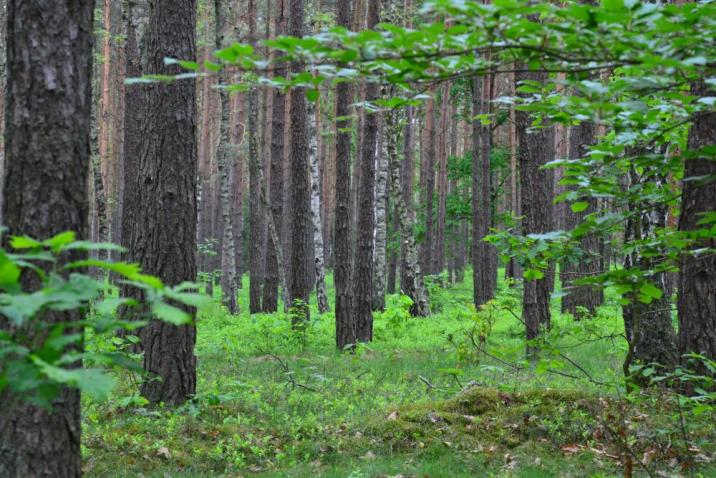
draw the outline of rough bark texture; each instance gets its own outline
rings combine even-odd
[[[76,0],[61,2],[37,0],[9,0],[7,4],[7,45],[6,170],[3,192],[5,198],[3,216],[9,234],[21,234],[44,239],[72,229],[83,239],[87,239],[88,201],[87,189],[90,166],[90,141],[93,2]],[[53,403],[52,411],[19,402],[6,392],[0,394],[0,476],[11,478],[73,478],[81,476],[80,425],[80,394],[78,390],[63,389]],[[43,319],[48,323],[80,320],[79,313],[46,314]],[[40,286],[34,275],[26,275],[21,280],[26,291]],[[33,334],[30,330],[10,330],[10,333]],[[0,329],[8,331],[8,324],[0,318]]]
[[[474,303],[477,308],[495,297],[497,270],[497,253],[495,247],[483,241],[489,233],[492,206],[490,186],[491,181],[490,158],[492,143],[492,125],[482,125],[479,120],[474,120],[472,126],[472,211],[473,217],[472,238],[473,294]],[[492,82],[489,76],[482,79],[473,79],[473,115],[489,114],[491,110]],[[551,158],[541,160],[546,162]]]
[[[0,138],[4,138],[5,128],[5,119],[6,71],[6,43],[7,17],[6,0],[0,0]],[[0,142],[0,227],[3,223],[3,197],[2,190],[4,182],[4,167],[5,161],[4,140]]]
[[[450,83],[444,83],[441,93],[441,98],[439,127],[437,136],[438,142],[438,147],[436,151],[438,161],[437,180],[438,200],[438,208],[437,220],[435,226],[435,241],[432,262],[432,268],[435,274],[440,274],[445,267],[447,195],[448,189],[447,173],[448,149],[450,113],[451,109],[450,100]]]
[[[694,245],[694,249],[709,248],[711,253],[696,255],[685,255],[682,260],[679,275],[678,309],[679,323],[679,346],[681,354],[696,353],[702,355],[712,360],[716,360],[716,252],[716,239],[712,238]],[[716,203],[716,160],[712,149],[710,154],[702,154],[686,161],[684,178],[707,177],[706,181],[684,181],[679,222],[679,231],[691,231],[704,226],[697,225],[703,213],[713,212]],[[694,120],[688,139],[689,150],[696,150],[716,144],[716,113],[699,114]],[[704,83],[697,83],[692,88],[692,95],[708,96],[713,94]]]
[[[374,211],[375,177],[375,160],[378,126],[378,118],[377,114],[366,111],[362,131],[362,149],[360,159],[360,181],[358,187],[358,200],[356,242],[353,276],[354,297],[353,310],[357,340],[361,342],[371,342],[373,335],[373,325],[372,304],[374,275],[373,270],[373,238],[375,223]],[[380,4],[379,0],[369,0],[367,19],[367,28],[373,28],[378,22]],[[365,87],[366,101],[375,101],[379,95],[379,86],[374,83],[367,83]]]
[[[588,314],[594,314],[603,301],[603,293],[601,289],[588,286],[573,285],[572,281],[597,274],[601,268],[599,253],[600,243],[599,238],[593,233],[582,238],[580,242],[580,248],[586,254],[575,263],[562,263],[560,270],[560,276],[563,290],[568,294],[562,298],[562,312],[571,313],[577,320],[581,315],[580,308],[585,308]],[[583,122],[571,128],[569,143],[569,159],[576,159],[585,157],[589,146],[594,144],[596,135],[596,125],[591,122]],[[596,199],[589,199],[589,209],[579,212],[574,212],[569,208],[564,208],[565,223],[562,227],[569,229],[576,227],[586,215],[595,211],[597,204]]]
[[[318,126],[320,111],[320,103],[317,108],[315,104],[311,103],[308,108],[309,132],[309,149],[311,180],[311,213],[313,229],[314,261],[316,292],[318,311],[323,314],[329,310],[328,298],[326,293],[323,236],[321,218],[321,205],[319,164],[317,141],[319,133]],[[315,114],[315,122],[312,121],[314,116]]]
[[[351,320],[352,300],[352,288],[351,281],[352,269],[350,219],[351,186],[350,155],[351,143],[350,120],[351,106],[351,86],[347,83],[341,83],[336,86],[336,176],[336,205],[334,231],[334,275],[335,295],[336,345],[339,350],[356,343],[355,327]],[[336,4],[337,12],[337,25],[349,28],[351,23],[351,0],[338,0]]]
[[[387,141],[385,131],[384,121],[381,121],[378,143],[376,150],[376,175],[374,204],[375,210],[375,227],[374,276],[374,282],[372,306],[374,311],[379,311],[385,309],[386,275],[387,217],[388,195],[388,174]]]
[[[552,229],[551,204],[552,199],[551,195],[552,189],[551,178],[547,171],[540,167],[553,159],[554,145],[554,135],[550,126],[531,131],[531,119],[528,113],[523,111],[516,111],[516,122],[518,145],[518,159],[520,171],[521,200],[523,217],[523,234],[540,233],[548,232]],[[522,318],[526,328],[526,337],[529,342],[539,335],[541,327],[549,327],[551,322],[550,311],[550,286],[549,275],[546,271],[543,279],[524,281]],[[547,82],[547,74],[539,72],[526,72],[517,75],[517,81],[533,80],[542,83]],[[536,351],[528,342],[527,354],[533,357]]]
[[[292,242],[291,261],[289,283],[290,304],[294,312],[293,316],[294,326],[309,319],[309,296],[312,288],[310,278],[308,262],[311,212],[310,202],[309,154],[308,121],[305,88],[296,88],[292,94],[290,100],[290,130],[291,142],[290,165],[291,186],[290,231]],[[303,37],[305,19],[304,0],[289,0],[289,34],[298,37]],[[303,70],[303,64],[293,62],[290,69],[296,73]]]
[[[231,174],[235,157],[229,147],[229,129],[230,125],[229,96],[225,89],[220,89],[220,116],[219,139],[217,146],[216,155],[220,179],[220,194],[222,210],[222,223],[223,237],[221,251],[221,287],[222,301],[226,306],[231,314],[239,313],[237,298],[235,249],[232,210],[232,187]],[[228,11],[224,0],[215,0],[215,48],[220,49],[226,45],[225,37],[227,25],[226,16]],[[222,74],[219,81],[223,86],[226,82],[226,78]]]
[[[623,307],[623,316],[629,349],[623,366],[625,375],[638,383],[648,383],[648,379],[630,370],[632,365],[645,365],[656,363],[669,368],[674,366],[678,361],[676,337],[671,321],[672,300],[664,293],[666,286],[666,274],[658,273],[648,278],[662,293],[661,298],[655,299],[648,303],[641,302],[635,294],[629,298],[631,302]],[[630,216],[626,224],[625,243],[656,238],[657,231],[666,226],[668,206],[662,203],[630,204]],[[624,256],[624,269],[637,268],[643,270],[650,270],[654,268],[658,259],[641,255],[636,250]],[[655,187],[659,188],[666,183],[665,178],[654,175],[648,171],[641,174],[632,169],[629,173],[629,188],[638,188],[648,181],[653,182]]]
[[[170,286],[196,280],[196,179],[197,165],[196,132],[196,93],[194,81],[184,80],[178,82],[152,84],[146,87],[144,100],[141,153],[139,157],[136,194],[130,202],[134,210],[127,209],[127,214],[134,219],[134,228],[131,235],[131,258],[142,266],[144,272],[157,276]],[[144,352],[144,368],[152,378],[142,383],[141,392],[150,402],[182,403],[195,393],[196,381],[196,359],[194,352],[196,330],[193,325],[176,326],[153,319],[140,333]],[[181,70],[178,66],[165,65],[164,58],[194,58],[196,54],[195,39],[196,5],[194,0],[158,0],[152,3],[146,37],[147,62],[144,70],[159,74],[178,74]]]
[[[421,274],[418,252],[413,231],[413,220],[406,205],[403,194],[405,190],[401,183],[402,179],[400,162],[397,151],[397,145],[398,127],[394,117],[394,113],[390,112],[386,117],[388,133],[387,144],[387,153],[391,177],[390,185],[392,195],[395,199],[395,205],[399,222],[401,241],[401,255],[404,269],[401,273],[401,287],[402,293],[412,298],[411,315],[418,316],[428,316],[430,313],[428,299],[423,283],[423,278]]]
[[[261,312],[261,303],[263,275],[263,265],[262,254],[264,250],[263,242],[264,236],[264,226],[260,198],[259,170],[261,161],[258,148],[258,112],[259,108],[258,99],[258,92],[256,88],[252,88],[248,93],[248,132],[249,154],[249,211],[250,233],[249,251],[250,269],[249,307],[252,314]],[[256,44],[256,5],[254,0],[248,0],[249,43]]]
[[[283,219],[283,201],[284,179],[283,163],[284,153],[284,121],[286,106],[286,94],[278,88],[274,93],[272,107],[271,119],[272,123],[271,132],[270,159],[270,200],[271,214],[280,232]],[[264,312],[277,312],[279,274],[276,247],[271,239],[267,245],[265,280],[263,291],[263,301],[262,308]],[[285,4],[284,0],[276,0],[275,33],[277,37],[285,33],[286,27]],[[284,62],[276,64],[275,77],[285,76],[286,70]]]

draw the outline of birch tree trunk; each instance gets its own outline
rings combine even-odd
[[[391,177],[390,185],[391,193],[394,198],[399,222],[401,241],[401,251],[404,269],[401,274],[401,288],[403,293],[412,299],[411,313],[414,316],[428,316],[430,313],[428,299],[421,273],[418,252],[413,231],[413,222],[410,216],[404,200],[401,173],[400,161],[398,157],[396,143],[398,135],[398,125],[394,118],[395,113],[391,112],[385,116],[388,133],[388,137],[386,142],[388,159]]]
[[[313,228],[315,278],[318,310],[321,314],[329,311],[329,306],[326,292],[323,239],[321,215],[320,179],[319,172],[317,142],[317,135],[321,133],[317,129],[317,119],[320,114],[320,108],[313,102],[308,102],[307,115],[309,122],[309,150],[311,177],[311,212]],[[316,122],[312,122],[314,114],[316,118]]]
[[[385,307],[386,273],[387,217],[388,168],[386,129],[383,114],[379,121],[379,133],[378,145],[376,149],[376,176],[374,205],[375,209],[374,267],[373,311],[382,311]]]
[[[237,300],[235,249],[233,230],[231,182],[231,172],[233,168],[234,157],[229,147],[229,101],[228,92],[224,88],[220,89],[220,131],[216,154],[220,178],[223,239],[221,249],[221,285],[222,301],[226,306],[231,314],[235,314],[239,312]],[[227,25],[226,17],[227,13],[225,0],[215,0],[215,46],[217,50],[224,47]],[[223,87],[226,84],[225,75],[220,75],[220,83]]]

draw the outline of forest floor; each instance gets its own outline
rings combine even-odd
[[[338,354],[334,346],[334,323],[332,313],[319,315],[315,309],[305,333],[293,333],[284,314],[248,315],[247,283],[241,291],[241,314],[233,317],[218,305],[198,318],[198,394],[194,401],[176,410],[145,407],[132,384],[137,378],[122,371],[116,391],[107,402],[85,401],[83,448],[86,476],[95,477],[315,477],[549,477],[558,476],[593,477],[634,476],[716,477],[716,445],[714,408],[686,407],[671,394],[658,390],[624,396],[621,364],[626,350],[619,308],[610,300],[595,319],[576,322],[554,309],[553,328],[538,364],[524,362],[524,330],[519,318],[519,293],[502,283],[495,307],[478,315],[471,306],[472,285],[468,275],[464,282],[451,287],[430,286],[433,315],[428,318],[408,318],[399,296],[389,296],[386,312],[375,315],[374,341],[353,353]],[[111,347],[111,342],[92,346]]]

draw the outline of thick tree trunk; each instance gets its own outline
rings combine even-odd
[[[290,305],[293,310],[293,326],[299,326],[310,319],[309,296],[312,289],[308,263],[311,212],[310,203],[309,154],[308,121],[305,88],[296,88],[290,96],[290,131],[291,141],[290,170],[291,174],[290,231],[292,239],[291,261],[289,282]],[[299,38],[303,36],[305,19],[304,0],[289,0],[289,34]],[[294,61],[291,66],[292,73],[303,71],[303,64]]]
[[[343,350],[348,346],[357,343],[355,327],[351,319],[352,305],[352,294],[353,288],[351,282],[352,273],[350,204],[351,200],[351,134],[350,130],[351,120],[351,86],[347,83],[339,83],[336,87],[336,120],[335,124],[336,140],[336,173],[335,177],[336,203],[334,231],[334,274],[335,296],[336,344],[338,350]],[[336,15],[337,24],[346,28],[350,28],[351,20],[351,0],[338,0],[336,6],[337,10]]]
[[[622,308],[626,334],[629,348],[623,367],[626,376],[631,378],[635,383],[648,384],[648,378],[642,376],[636,371],[631,370],[632,366],[646,366],[655,362],[670,369],[679,361],[675,334],[671,321],[672,300],[664,292],[666,287],[665,274],[660,273],[648,277],[662,293],[661,297],[648,303],[640,302],[635,294],[628,298],[632,301]],[[658,230],[666,226],[668,206],[660,203],[629,205],[632,211],[626,226],[625,235],[625,243],[656,238]],[[652,270],[656,265],[654,258],[641,255],[637,251],[625,254],[624,269],[637,268],[643,270]],[[636,188],[648,181],[653,182],[656,188],[665,187],[665,178],[647,174],[642,175],[633,170],[629,171],[629,188]]]
[[[413,302],[411,309],[411,315],[418,316],[426,316],[430,314],[428,298],[423,282],[421,272],[418,252],[413,231],[413,220],[410,215],[402,193],[406,190],[402,186],[401,167],[397,151],[398,126],[392,111],[386,115],[388,133],[387,144],[387,153],[391,176],[390,186],[392,195],[395,199],[395,206],[399,220],[401,240],[401,253],[404,266],[401,277],[401,285],[402,293],[410,297]]]
[[[86,239],[89,207],[87,190],[90,156],[93,2],[76,0],[52,3],[51,9],[45,0],[8,0],[7,5],[7,88],[5,152],[7,157],[4,186],[3,220],[9,235],[27,235],[38,238],[46,238],[68,230],[75,231],[80,239]],[[75,478],[81,476],[80,423],[80,394],[78,390],[64,388],[53,402],[50,410],[21,402],[6,392],[0,393],[0,476],[11,478],[42,477]],[[48,324],[80,320],[79,312],[45,314],[43,318]],[[40,286],[34,275],[23,275],[22,281],[27,291]],[[32,338],[32,330],[10,330],[5,320],[0,318],[0,329]]]
[[[386,275],[387,217],[388,195],[388,166],[386,130],[383,119],[380,123],[380,129],[376,154],[376,176],[374,205],[375,209],[374,274],[374,284],[372,305],[373,311],[382,311],[385,307]]]
[[[474,120],[472,130],[472,211],[473,217],[472,240],[472,258],[474,287],[473,296],[475,307],[481,306],[494,298],[496,289],[497,267],[497,253],[495,247],[485,242],[484,238],[488,235],[492,216],[490,155],[492,143],[492,128],[490,124],[484,125],[478,120]],[[490,76],[473,80],[473,115],[484,114],[489,114],[491,110],[492,84]]]
[[[4,138],[5,128],[5,107],[6,85],[6,53],[7,47],[6,42],[7,20],[6,0],[0,0],[0,138]],[[4,140],[0,140],[0,228],[3,224],[3,196],[2,191],[4,186],[5,167],[5,157]]]
[[[321,314],[329,311],[329,305],[326,291],[324,258],[323,237],[321,218],[321,205],[320,184],[318,151],[317,140],[320,133],[318,129],[319,124],[320,104],[316,107],[312,102],[308,107],[309,131],[309,149],[311,180],[311,212],[313,229],[314,259],[315,279],[318,309]],[[315,122],[311,121],[314,115],[315,115]]]
[[[522,226],[523,234],[544,233],[552,230],[552,217],[551,176],[541,167],[554,158],[554,136],[551,126],[532,131],[530,114],[523,111],[516,111],[516,123],[520,177],[522,213],[524,217]],[[527,355],[534,359],[537,351],[529,342],[537,338],[542,327],[549,328],[551,323],[550,308],[550,299],[551,289],[549,278],[550,274],[546,270],[543,279],[524,281],[522,318],[526,328],[527,348]],[[546,82],[547,74],[539,72],[525,72],[517,75],[516,81],[536,81],[542,83]]]
[[[220,115],[219,140],[217,144],[216,155],[219,172],[221,190],[220,194],[222,209],[222,223],[223,237],[221,251],[221,287],[222,301],[226,306],[231,314],[239,313],[237,298],[235,249],[232,210],[232,185],[231,176],[234,160],[234,155],[229,146],[230,109],[228,92],[224,89],[220,89]],[[217,50],[224,47],[227,25],[226,17],[228,10],[224,0],[215,0],[215,46]],[[225,85],[226,80],[223,74],[220,78],[221,85]]]
[[[196,90],[193,80],[185,80],[177,82],[146,85],[143,109],[142,146],[139,157],[136,194],[129,202],[134,209],[126,212],[134,221],[130,251],[132,260],[140,264],[144,272],[157,276],[166,284],[173,285],[196,280],[196,183],[197,161],[196,136]],[[195,393],[196,381],[196,359],[194,352],[196,330],[194,325],[177,326],[153,319],[140,333],[144,352],[144,367],[150,378],[141,385],[141,394],[154,403],[181,404]],[[194,0],[158,0],[152,3],[146,37],[146,65],[144,70],[159,74],[178,74],[182,69],[173,65],[165,65],[164,58],[194,58],[196,54],[195,40],[196,4]]]
[[[708,249],[709,253],[695,254],[685,254],[681,261],[679,276],[678,306],[679,326],[679,348],[681,354],[695,353],[716,361],[716,252],[716,239],[712,237],[694,245],[694,249]],[[701,114],[695,117],[688,139],[689,150],[698,150],[707,146],[712,146],[711,153],[702,153],[686,161],[679,224],[679,230],[687,232],[702,228],[698,223],[706,213],[713,213],[716,202],[716,160],[712,147],[716,142],[716,112]],[[692,86],[692,94],[696,96],[708,96],[713,94],[702,81]],[[706,373],[706,368],[699,364],[698,369],[701,373]],[[692,178],[708,178],[698,180]]]
[[[596,234],[590,234],[581,239],[580,246],[586,256],[581,258],[575,263],[565,263],[561,264],[560,276],[563,290],[569,293],[562,298],[562,312],[571,314],[577,319],[581,317],[580,308],[584,308],[592,316],[603,301],[603,293],[601,289],[588,286],[572,285],[574,280],[598,274],[602,266],[599,255],[600,241]],[[584,157],[590,145],[594,144],[596,136],[596,125],[591,122],[583,122],[571,128],[569,144],[569,159],[576,159]],[[565,208],[565,229],[572,229],[582,222],[587,214],[594,212],[597,205],[596,199],[591,199],[587,210],[575,213],[569,208]]]

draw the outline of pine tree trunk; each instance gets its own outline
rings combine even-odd
[[[552,217],[551,176],[541,167],[554,157],[554,135],[551,127],[545,127],[535,131],[530,131],[531,119],[528,113],[523,111],[516,111],[516,123],[518,146],[518,154],[523,222],[522,227],[524,235],[535,233],[544,233],[552,230]],[[523,306],[522,319],[526,327],[527,355],[533,359],[536,355],[537,350],[530,342],[539,336],[541,327],[549,328],[551,320],[550,311],[550,298],[551,290],[548,272],[544,272],[544,278],[535,280],[525,280],[523,291]],[[536,81],[542,83],[546,82],[547,74],[539,72],[525,72],[517,75],[516,81]]]
[[[291,184],[290,205],[290,232],[292,239],[289,285],[290,305],[293,310],[293,323],[296,327],[301,326],[310,319],[309,296],[312,288],[310,278],[308,261],[311,213],[310,204],[309,152],[308,123],[305,88],[295,88],[290,97],[290,130],[291,140],[290,169]],[[303,37],[305,19],[304,0],[289,0],[289,34],[296,37]],[[303,71],[303,65],[296,61],[291,64],[291,71],[295,73]]]
[[[385,307],[386,275],[387,217],[388,195],[388,166],[386,130],[383,119],[380,123],[380,128],[376,158],[375,209],[375,222],[374,283],[372,306],[374,311],[382,311]]]
[[[223,238],[221,252],[221,287],[222,301],[226,306],[231,314],[235,314],[239,312],[237,300],[235,251],[232,209],[231,173],[233,168],[234,156],[229,149],[229,125],[230,117],[228,92],[224,89],[220,89],[220,115],[219,140],[217,146],[216,155],[220,178]],[[215,0],[215,46],[217,50],[224,48],[227,25],[226,18],[228,10],[223,0]],[[220,84],[225,86],[226,80],[223,74],[220,78]]]
[[[271,131],[270,172],[270,201],[271,213],[280,233],[283,218],[283,202],[284,180],[283,162],[284,154],[284,120],[286,109],[286,94],[278,88],[274,93],[271,117],[272,124]],[[267,244],[266,267],[266,273],[263,291],[263,311],[268,313],[277,311],[279,274],[276,245],[270,239]],[[286,29],[285,0],[276,0],[275,34],[277,37],[285,34]],[[278,63],[275,68],[275,77],[283,77],[286,73],[285,63]],[[278,248],[282,248],[281,243]]]
[[[142,148],[139,156],[136,194],[128,203],[134,208],[126,213],[134,219],[130,252],[132,261],[140,263],[144,272],[157,276],[166,284],[173,285],[196,280],[196,177],[197,159],[196,136],[196,89],[193,80],[184,80],[179,82],[150,84],[146,86],[142,112]],[[140,333],[144,352],[144,367],[150,378],[141,385],[141,393],[152,403],[180,404],[192,396],[196,387],[196,359],[194,352],[196,330],[194,325],[177,326],[153,319]],[[165,65],[164,58],[195,58],[196,4],[194,0],[158,0],[152,4],[146,36],[146,63],[144,71],[172,75],[182,72],[176,65]]]
[[[646,366],[655,362],[671,369],[678,361],[678,354],[676,337],[671,321],[672,299],[664,293],[666,285],[664,273],[658,273],[648,278],[662,292],[662,296],[647,304],[640,301],[635,293],[630,298],[630,303],[622,308],[626,334],[629,348],[623,367],[625,376],[637,383],[647,384],[649,379],[632,370],[633,366]],[[624,242],[630,243],[656,237],[658,230],[666,226],[668,206],[660,202],[650,204],[630,204],[630,215],[626,225]],[[636,268],[647,271],[652,270],[657,264],[653,258],[641,255],[636,250],[624,255],[624,269]],[[665,178],[648,173],[641,174],[632,169],[628,174],[630,189],[642,186],[647,182],[652,182],[655,188],[661,188],[666,182]]]
[[[716,252],[716,239],[711,237],[694,245],[694,249],[708,249],[709,253],[693,254],[685,254],[681,261],[679,276],[678,308],[679,324],[679,348],[681,354],[695,353],[716,361]],[[701,177],[709,179],[684,181],[678,230],[687,232],[704,227],[697,224],[705,213],[713,213],[716,202],[716,159],[712,148],[716,141],[716,112],[697,114],[689,133],[688,142],[689,150],[697,150],[711,145],[711,151],[686,160],[684,175],[684,179]],[[709,96],[713,94],[702,81],[693,85],[691,94],[697,96]],[[707,373],[704,365],[697,365],[697,370],[702,373]]]
[[[485,242],[484,238],[488,235],[492,217],[490,156],[492,143],[492,128],[490,124],[484,125],[478,120],[473,120],[472,165],[472,207],[473,211],[472,250],[473,279],[474,283],[473,296],[475,307],[483,305],[494,298],[496,286],[497,264],[497,255],[495,247]],[[490,114],[491,109],[492,85],[490,74],[482,79],[474,79],[473,84],[473,115],[484,114]]]
[[[321,202],[320,187],[319,164],[317,141],[319,133],[318,126],[320,111],[320,103],[318,107],[312,101],[309,105],[307,114],[309,121],[309,149],[311,180],[311,211],[313,230],[314,257],[315,278],[318,310],[321,314],[329,311],[329,305],[326,291],[324,258],[323,237],[321,218]],[[311,121],[315,115],[315,122]]]
[[[410,312],[414,316],[430,316],[428,297],[423,282],[421,272],[418,252],[413,231],[413,221],[406,206],[403,194],[406,188],[402,187],[401,167],[397,151],[398,124],[395,120],[394,113],[390,112],[386,116],[388,134],[387,143],[387,155],[389,163],[391,177],[390,186],[392,195],[395,199],[395,206],[399,220],[399,224],[401,239],[401,254],[404,266],[401,277],[401,285],[402,293],[410,297],[413,302]]]
[[[440,121],[439,126],[439,147],[437,148],[438,164],[438,213],[436,225],[435,246],[433,253],[433,270],[435,274],[440,274],[445,267],[446,227],[447,191],[448,187],[447,176],[448,144],[450,107],[450,84],[446,83],[443,87],[441,94]]]
[[[93,16],[93,2],[79,1],[54,2],[50,8],[45,0],[7,0],[7,11],[6,158],[3,221],[8,235],[27,235],[38,238],[46,238],[70,230],[75,231],[80,239],[88,239],[88,175],[90,168],[91,92]],[[50,410],[21,402],[4,390],[0,396],[0,476],[11,478],[40,477],[72,478],[81,477],[81,449],[80,394],[77,389],[62,388]],[[43,320],[49,324],[76,321],[84,317],[74,312],[45,314]],[[25,274],[21,279],[24,290],[37,289],[40,285],[35,275]],[[10,330],[5,319],[0,318],[0,329],[32,339],[34,330]],[[81,259],[82,255],[74,252],[68,259]]]
[[[579,259],[576,264],[568,263],[561,264],[560,276],[563,290],[569,294],[562,297],[562,312],[571,314],[578,320],[581,315],[580,308],[585,308],[589,315],[594,314],[603,301],[603,290],[587,286],[572,285],[574,280],[598,274],[601,268],[599,257],[600,240],[594,233],[581,238],[580,245],[586,256]],[[569,144],[569,159],[583,158],[589,146],[595,143],[596,133],[596,124],[589,122],[583,122],[571,128]],[[571,229],[583,221],[586,215],[595,211],[597,204],[596,199],[589,199],[589,209],[575,213],[568,206],[564,212],[565,216],[564,228]]]
[[[336,87],[336,120],[335,124],[336,138],[336,173],[335,177],[336,203],[334,231],[334,274],[335,296],[336,344],[340,351],[357,342],[355,326],[351,319],[352,307],[352,286],[351,282],[352,270],[351,243],[351,171],[350,167],[351,157],[351,134],[350,130],[351,120],[351,86],[347,83],[339,83]],[[351,0],[338,0],[336,6],[336,20],[338,25],[346,28],[350,28],[351,18]]]

